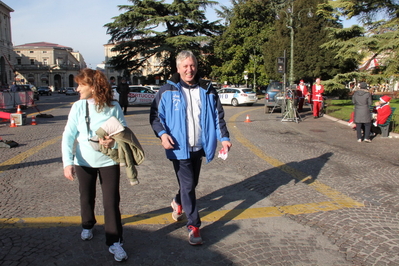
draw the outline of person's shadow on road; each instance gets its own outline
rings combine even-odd
[[[292,162],[261,172],[242,181],[217,190],[196,200],[200,212],[200,216],[223,209],[227,205],[234,202],[239,202],[235,207],[229,210],[221,217],[215,221],[201,229],[205,234],[213,237],[209,238],[205,237],[206,241],[204,246],[208,246],[216,243],[238,230],[238,226],[230,224],[225,224],[234,219],[248,209],[252,207],[258,202],[268,197],[280,187],[288,184],[292,182],[295,184],[300,183],[308,185],[314,182],[318,177],[320,172],[333,153],[329,152],[318,157],[298,162]],[[170,224],[152,233],[159,236],[166,236],[171,232],[185,226],[186,220],[181,222]],[[150,214],[165,213],[170,212],[170,207],[156,210],[145,214],[141,214],[142,220],[146,219],[146,214]],[[125,218],[124,221],[127,222],[132,218]],[[134,217],[136,221],[138,217]]]

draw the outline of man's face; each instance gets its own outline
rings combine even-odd
[[[318,79],[316,79],[316,83],[319,84],[321,83],[321,81],[318,77]]]
[[[177,71],[180,75],[180,77],[183,81],[189,85],[194,85],[195,83],[194,78],[197,72],[197,67],[194,60],[190,57],[180,62],[180,63],[177,68]]]

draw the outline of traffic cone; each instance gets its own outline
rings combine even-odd
[[[31,125],[37,125],[35,118],[35,116],[32,116],[31,123]]]
[[[21,109],[20,105],[18,105],[17,110],[17,114],[23,114]]]
[[[244,122],[252,122],[249,118],[249,114],[248,116],[247,114],[246,119]]]
[[[10,127],[17,127],[17,126],[13,117],[11,119],[11,123]]]

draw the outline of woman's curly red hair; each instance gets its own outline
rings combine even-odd
[[[82,84],[90,86],[94,90],[93,97],[97,105],[97,110],[100,111],[106,106],[111,107],[113,98],[112,88],[105,75],[100,71],[87,68],[83,68],[75,78],[75,83]]]

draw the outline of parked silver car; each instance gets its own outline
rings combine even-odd
[[[78,95],[78,93],[75,88],[71,87],[67,87],[69,88],[66,88],[65,94],[68,96],[69,95]]]

